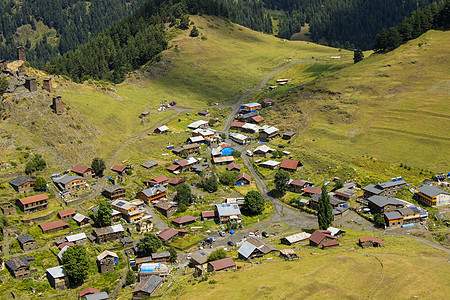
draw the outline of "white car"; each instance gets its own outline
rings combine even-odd
[[[246,150],[246,155],[252,157],[253,155],[252,151],[248,150]]]

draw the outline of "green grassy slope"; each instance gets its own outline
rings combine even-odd
[[[417,168],[426,168],[436,171],[446,171],[450,166],[450,152],[443,150],[449,148],[450,144],[449,130],[450,126],[450,89],[449,56],[450,36],[449,32],[431,31],[387,54],[373,54],[361,62],[320,78],[313,83],[303,88],[293,89],[279,96],[279,104],[266,116],[272,124],[279,124],[282,129],[299,129],[300,135],[295,139],[294,146],[299,154],[305,151],[331,157],[337,161],[350,162],[365,154],[387,161],[398,163],[402,162]],[[303,77],[304,73],[299,72],[298,76]]]
[[[50,97],[43,95],[41,101],[28,101],[25,90],[18,98],[25,97],[17,104],[9,100],[12,108],[9,117],[0,124],[0,128],[5,129],[4,138],[13,133],[13,139],[7,141],[10,150],[0,153],[0,160],[11,160],[7,155],[13,155],[14,147],[27,145],[46,155],[51,162],[51,166],[68,167],[76,163],[89,163],[94,156],[109,157],[126,141],[131,143],[126,152],[135,157],[141,155],[143,159],[148,156],[151,147],[144,152],[134,147],[130,139],[151,128],[159,122],[166,122],[187,108],[203,108],[213,102],[223,102],[237,98],[246,89],[255,87],[264,77],[274,69],[288,63],[286,57],[294,61],[315,58],[328,58],[341,52],[336,49],[303,42],[294,42],[286,41],[211,17],[192,16],[191,19],[199,29],[201,36],[197,38],[189,38],[189,30],[174,32],[170,50],[163,52],[158,62],[149,64],[142,69],[130,75],[124,83],[117,85],[94,83],[75,84],[60,77],[56,79],[58,86],[53,94],[60,94],[70,109],[66,116],[58,117],[54,116],[48,107],[51,101]],[[155,111],[165,99],[177,101],[177,107],[164,112]],[[141,124],[140,113],[146,109],[152,109],[152,115],[145,124]],[[29,70],[30,75],[36,76],[39,82],[47,75],[33,70]],[[141,137],[141,142],[151,144],[153,138],[145,136]],[[26,107],[30,105],[33,111],[39,111],[39,114],[28,114]],[[55,132],[58,138],[56,142],[52,137]]]

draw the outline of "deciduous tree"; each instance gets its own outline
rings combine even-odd
[[[94,158],[92,162],[91,167],[94,171],[97,177],[103,177],[103,173],[106,168],[104,160],[100,158],[96,157],[97,158]]]
[[[146,256],[151,255],[151,254],[156,252],[162,245],[162,243],[160,239],[155,235],[154,234],[146,233],[144,237],[139,243],[138,248],[141,253]]]
[[[62,262],[65,270],[68,276],[70,284],[73,286],[78,286],[83,283],[87,275],[90,263],[85,247],[81,245],[77,245],[68,248],[63,254],[62,257]]]
[[[290,179],[290,175],[288,171],[281,169],[279,169],[275,175],[274,180],[275,188],[280,194],[284,195],[286,192],[288,188],[288,184]]]
[[[250,214],[255,215],[261,214],[264,211],[265,201],[263,197],[260,192],[256,191],[250,191],[245,195],[244,200],[244,207]]]

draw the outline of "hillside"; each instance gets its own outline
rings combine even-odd
[[[430,31],[420,37],[387,54],[373,54],[361,62],[320,78],[309,85],[299,88],[294,88],[283,94],[272,94],[279,99],[275,108],[263,116],[272,124],[279,124],[282,129],[297,129],[300,134],[294,143],[295,153],[307,161],[320,156],[322,160],[334,161],[335,166],[344,162],[351,163],[361,156],[365,155],[398,164],[402,163],[414,168],[445,172],[450,166],[450,156],[448,151],[442,151],[450,146],[448,131],[450,125],[449,102],[450,77],[448,72],[450,36],[448,31]],[[298,71],[297,76],[303,76],[303,71]],[[258,97],[267,97],[272,95],[265,94]]]
[[[62,77],[54,76],[56,89],[52,96],[42,90],[31,94],[21,87],[20,93],[8,95],[2,105],[9,108],[2,112],[8,117],[0,123],[2,134],[0,161],[24,162],[22,155],[16,148],[25,146],[31,149],[22,151],[42,153],[50,162],[50,167],[56,171],[80,163],[89,164],[93,157],[98,156],[109,158],[118,150],[128,153],[110,159],[123,160],[132,156],[141,159],[149,157],[161,159],[160,154],[150,147],[136,147],[133,142],[145,144],[157,143],[163,148],[162,141],[147,135],[155,125],[167,122],[181,112],[204,107],[212,103],[230,101],[241,94],[246,89],[255,87],[271,71],[292,61],[310,60],[314,57],[319,60],[328,60],[333,55],[346,52],[340,52],[336,49],[303,42],[289,42],[211,17],[190,16],[192,20],[199,29],[201,35],[197,38],[188,37],[190,31],[176,31],[168,50],[164,51],[157,62],[149,63],[140,70],[130,75],[122,84],[116,85],[90,81],[83,84],[76,84]],[[58,117],[52,113],[49,106],[53,95],[61,95],[68,109],[64,115]],[[163,112],[155,111],[165,99],[178,102],[177,106]],[[37,77],[39,85],[47,75],[39,71],[27,68],[27,74]],[[146,109],[153,110],[150,118],[143,119],[137,118]],[[352,57],[348,54],[347,59],[335,63],[341,65],[348,64]]]

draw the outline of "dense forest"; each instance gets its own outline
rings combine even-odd
[[[446,0],[439,3],[434,3],[426,8],[415,11],[412,13],[411,17],[404,18],[400,25],[386,29],[384,29],[376,36],[373,47],[374,51],[389,51],[394,49],[406,42],[410,40],[418,37],[422,34],[431,29],[444,27],[448,28],[450,25],[450,0]]]
[[[143,4],[146,0],[99,0],[90,2],[79,0],[6,0],[0,2],[0,59],[16,59],[16,48],[19,44],[15,38],[18,28],[24,25],[30,24],[32,29],[36,31],[36,23],[42,21],[47,27],[56,29],[57,44],[48,43],[46,34],[33,45],[29,40],[22,46],[26,46],[28,59],[33,66],[43,67],[49,59],[59,54],[63,54],[78,47],[97,35],[104,30],[124,17],[131,14],[134,10]]]
[[[46,65],[45,70],[50,73],[67,75],[76,82],[80,82],[90,78],[115,82],[117,83],[123,81],[126,73],[139,67],[167,48],[168,42],[165,27],[166,23],[181,29],[189,29],[189,14],[203,14],[227,17],[228,11],[223,3],[215,0],[150,0],[145,3],[132,15],[125,18],[84,45],[75,50],[53,59]]]
[[[371,49],[375,36],[384,28],[388,28],[399,24],[405,16],[409,16],[412,11],[425,7],[433,2],[433,0],[331,0],[324,1],[319,0],[265,0],[264,2],[267,8],[277,10],[282,10],[286,12],[285,17],[280,20],[278,37],[289,39],[295,33],[299,31],[300,26],[309,23],[310,27],[310,37],[315,42],[325,42],[330,45],[337,46],[343,46],[352,44],[359,48],[366,50]]]

